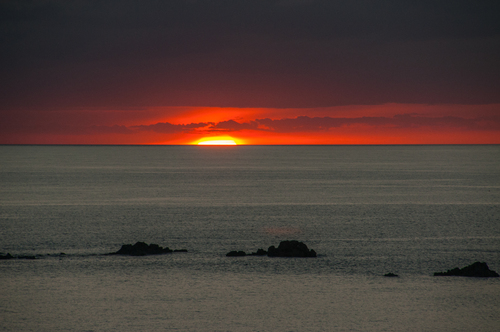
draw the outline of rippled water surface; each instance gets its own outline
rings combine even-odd
[[[33,256],[37,259],[0,260],[0,330],[13,331],[378,331],[495,330],[500,310],[500,280],[432,276],[433,272],[462,267],[478,260],[487,262],[492,270],[500,271],[500,146],[245,146],[231,147],[155,146],[0,146],[0,252],[18,257]],[[301,240],[320,254],[315,258],[224,257],[229,250],[255,251],[288,239]],[[189,252],[145,257],[103,256],[137,240],[185,250]],[[382,278],[388,271],[399,274],[399,278]]]

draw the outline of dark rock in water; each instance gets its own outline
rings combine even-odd
[[[267,251],[266,251],[262,249],[258,249],[257,252],[254,252],[249,255],[256,256],[263,256],[267,255]]]
[[[393,273],[388,273],[383,275],[385,276],[383,277],[399,277],[399,276]]]
[[[277,249],[273,246],[269,247],[267,253],[269,257],[316,257],[316,253],[313,249],[309,250],[307,246],[303,243],[298,241],[292,240],[294,241],[281,241]]]
[[[246,253],[243,251],[231,251],[225,255],[228,257],[237,257],[246,256]]]
[[[143,242],[138,242],[133,245],[129,244],[122,245],[122,247],[118,251],[112,254],[122,255],[137,256],[154,255],[172,253],[172,250],[168,248],[169,247],[164,248],[156,244],[151,244],[149,245]]]
[[[246,256],[247,254],[243,251],[231,251],[226,254],[227,257],[239,257]],[[253,252],[249,254],[247,255],[253,256],[263,256],[267,255],[267,253],[266,251],[262,249],[258,249],[257,252]]]
[[[488,265],[484,262],[476,262],[472,264],[461,269],[455,268],[446,272],[435,272],[433,276],[456,276],[477,277],[499,277],[499,274],[494,271],[489,269]]]
[[[8,259],[12,259],[15,258],[11,255],[10,254],[10,253],[5,254],[7,255],[0,255],[0,260]]]
[[[266,255],[270,257],[316,257],[316,251],[308,249],[307,245],[301,242],[293,240],[294,241],[281,241],[278,247],[270,246],[267,252],[263,249],[258,249],[257,252],[252,252],[249,256],[264,256]],[[226,256],[231,257],[238,257],[248,255],[243,251],[232,251],[226,254]]]
[[[28,259],[32,260],[37,259],[37,257],[33,255],[21,255],[16,257],[19,259]]]

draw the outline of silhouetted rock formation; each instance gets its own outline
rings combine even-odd
[[[227,257],[239,257],[246,256],[247,254],[243,251],[231,251],[226,254]],[[257,252],[253,252],[249,254],[247,255],[251,256],[263,256],[267,255],[267,253],[266,251],[262,249],[258,249]]]
[[[263,256],[267,255],[267,251],[266,251],[262,249],[258,249],[257,252],[254,252],[249,255],[256,256]]]
[[[295,241],[281,241],[277,249],[273,246],[269,247],[267,253],[269,257],[316,257],[316,253],[313,249],[309,250],[307,246],[303,242]]]
[[[231,251],[225,255],[228,257],[237,257],[246,256],[246,253],[243,251]]]
[[[10,253],[5,254],[7,255],[0,255],[0,260],[8,259],[12,259],[15,258],[11,255],[10,254]]]
[[[268,252],[262,249],[258,249],[257,252],[250,253],[249,255],[254,256],[264,256],[266,255],[270,257],[316,257],[316,251],[308,249],[307,245],[301,242],[293,240],[294,241],[281,241],[278,248],[272,246],[268,248]],[[247,255],[244,251],[232,251],[226,254],[226,256],[231,257],[239,257]]]
[[[173,252],[169,247],[164,248],[156,244],[151,244],[149,245],[143,242],[138,242],[133,245],[129,244],[122,245],[122,247],[116,252],[111,254],[123,255],[136,256],[155,255],[171,253]]]
[[[399,276],[393,273],[388,273],[383,275],[385,276],[383,277],[399,277]]]
[[[438,272],[434,273],[434,276],[456,276],[477,277],[499,277],[499,274],[494,271],[489,269],[488,265],[484,262],[476,262],[472,264],[461,269],[455,268],[446,272]]]

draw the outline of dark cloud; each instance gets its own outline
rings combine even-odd
[[[239,122],[232,120],[215,123],[196,123],[177,125],[166,123],[159,123],[152,125],[145,125],[128,127],[128,130],[152,131],[167,134],[184,132],[185,133],[195,131],[202,128],[208,132],[218,132],[222,131],[231,132],[236,132],[244,130],[250,130],[285,133],[308,132],[318,132],[334,130],[336,128],[362,125],[371,127],[399,129],[428,127],[437,130],[448,128],[463,130],[500,130],[500,115],[496,116],[467,118],[455,116],[451,116],[433,117],[416,114],[399,114],[392,117],[359,117],[349,118],[319,117],[299,116],[295,118],[271,119],[257,119],[247,122]]]
[[[155,123],[157,124],[134,126],[130,127],[131,129],[145,131],[152,131],[158,133],[162,133],[167,134],[187,132],[192,131],[190,130],[206,127],[214,123],[200,123],[182,124],[160,123]]]
[[[212,125],[209,129],[212,130],[229,131],[250,130],[257,130],[258,128],[258,123],[254,121],[246,123],[239,123],[233,120],[230,120],[226,121],[222,121]]]
[[[444,128],[450,128],[472,130],[500,130],[500,116],[484,118],[465,118],[452,116],[436,117],[420,116],[416,114],[400,114],[393,117],[366,117],[346,118],[316,117],[300,116],[296,118],[271,120],[273,119],[257,119],[256,122],[267,130],[285,133],[290,132],[309,132],[326,131],[339,127],[357,125],[365,125],[375,127],[408,128],[412,128],[431,127],[435,129]]]
[[[444,1],[360,1],[313,1],[257,0],[246,1],[190,0],[153,1],[149,0],[80,1],[48,0],[44,1],[0,1],[0,110],[105,108],[114,109],[175,105],[251,107],[314,107],[353,104],[412,103],[454,103],[479,104],[500,103],[500,2],[468,0]]]
[[[20,118],[16,124],[0,122],[0,140],[5,144],[15,142],[26,142],[22,140],[25,135],[60,135],[90,137],[96,135],[127,136],[133,143],[135,136],[140,142],[140,138],[149,133],[160,134],[166,138],[175,134],[191,134],[200,136],[218,134],[222,132],[230,134],[245,131],[255,131],[265,135],[265,133],[333,133],[341,128],[345,131],[356,131],[368,129],[382,129],[388,131],[400,129],[413,129],[437,133],[446,130],[457,132],[474,131],[489,131],[496,132],[500,131],[500,115],[471,117],[447,116],[434,117],[416,114],[399,114],[391,117],[384,116],[374,117],[363,116],[350,118],[342,117],[318,117],[300,116],[293,118],[271,119],[267,118],[244,122],[238,122],[234,120],[215,122],[206,122],[183,124],[174,124],[167,122],[162,122],[154,124],[129,126],[121,125],[98,125],[83,121],[78,125],[76,121],[70,124],[62,125],[58,118],[48,119],[42,122],[26,119],[23,123]]]

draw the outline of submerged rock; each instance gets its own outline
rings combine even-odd
[[[484,262],[476,262],[472,264],[461,269],[455,268],[446,272],[435,272],[433,276],[456,276],[477,277],[499,277],[499,274],[494,271],[489,269],[488,265]]]
[[[156,244],[151,244],[149,245],[143,242],[138,242],[133,245],[129,244],[122,245],[122,247],[116,252],[111,254],[123,255],[136,256],[155,255],[171,253],[173,252],[169,247],[164,248]]]
[[[400,277],[396,274],[392,273],[391,273],[384,274],[384,277]]]
[[[277,249],[273,246],[268,248],[267,255],[270,257],[315,257],[317,256],[315,251],[311,249],[310,251],[307,246],[308,245],[298,241],[294,240],[292,241],[281,241]]]

